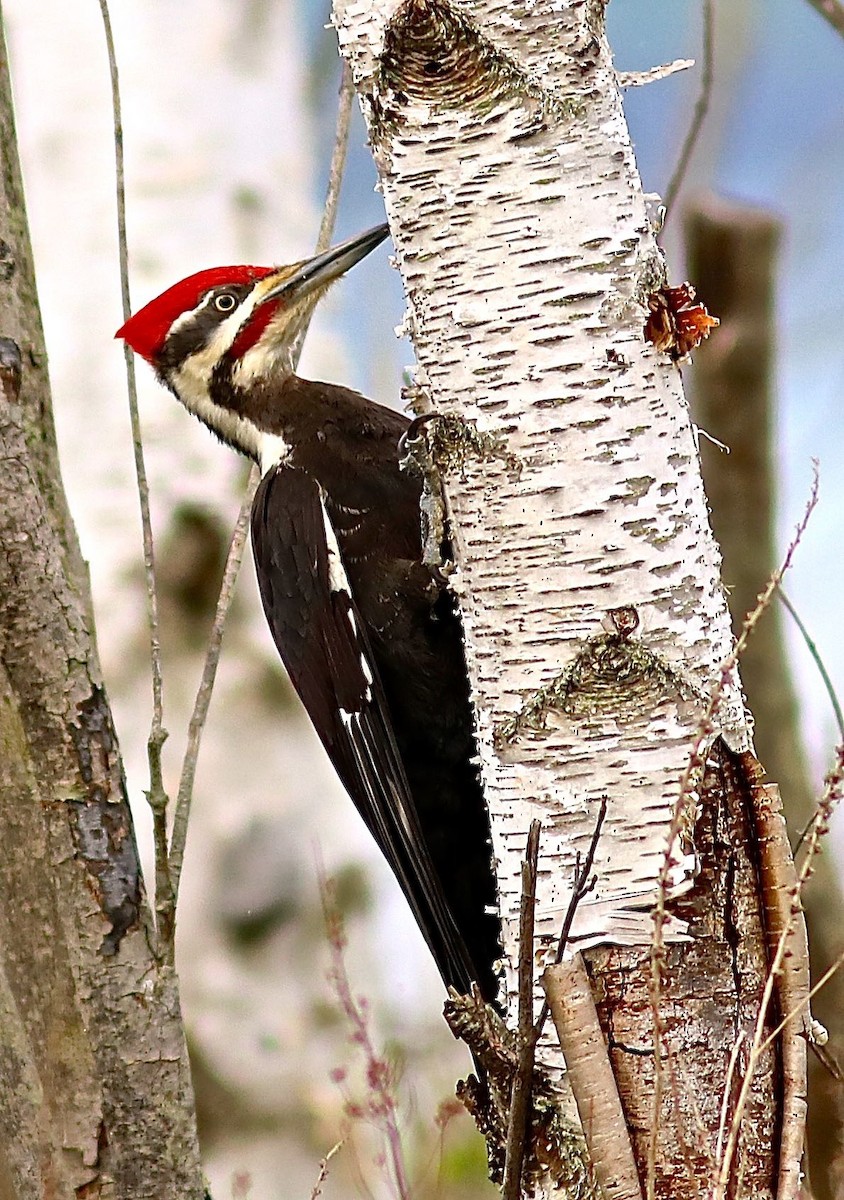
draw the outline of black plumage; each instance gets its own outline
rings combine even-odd
[[[276,431],[291,448],[288,457],[264,476],[254,502],[252,528],[257,574],[268,623],[288,672],[340,776],[406,893],[446,983],[464,992],[474,979],[488,998],[495,996],[494,962],[499,955],[497,919],[488,912],[495,900],[487,820],[479,781],[459,616],[444,582],[422,564],[418,481],[399,469],[399,440],[408,420],[346,389],[289,377],[270,386],[276,395],[251,398],[276,414]],[[332,588],[326,516],[335,535],[348,587]]]

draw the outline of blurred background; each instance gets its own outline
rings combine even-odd
[[[353,1107],[364,1092],[359,1055],[326,976],[329,960],[319,896],[319,872],[335,875],[349,940],[346,962],[355,993],[366,997],[373,1036],[396,1063],[396,1091],[414,1197],[488,1197],[482,1146],[466,1117],[441,1108],[469,1061],[442,1024],[440,983],[411,917],[300,713],[269,641],[248,561],[242,573],[200,760],[179,917],[179,968],[195,1073],[207,1171],[215,1197],[309,1197],[323,1156],[344,1137],[322,1189],[325,1197],[390,1195],[379,1131]],[[841,633],[844,343],[840,333],[844,255],[844,41],[805,0],[721,0],[714,21],[714,80],[707,119],[664,236],[672,284],[685,279],[684,211],[704,193],[750,206],[769,234],[766,267],[773,283],[766,393],[772,406],[745,438],[770,460],[774,504],[773,549],[781,558],[810,491],[813,458],[820,462],[821,498],[788,580],[788,591],[840,692],[844,689],[844,638]],[[135,308],[187,273],[224,262],[286,262],[307,256],[316,236],[333,139],[340,68],[326,0],[121,0],[112,10],[122,83],[133,303]],[[150,824],[143,797],[150,700],[139,526],[121,346],[111,339],[120,322],[109,79],[100,13],[95,0],[8,0],[4,3],[24,173],[65,483],[92,579],[102,662],[122,741],[142,849],[149,862]],[[246,476],[245,466],[180,410],[140,363],[141,407],[161,575],[165,664],[166,783],[174,795],[222,561]],[[309,336],[300,372],[345,383],[395,405],[412,349],[394,334],[403,317],[403,294],[386,243],[330,294]],[[614,0],[607,11],[617,66],[627,72],[702,54],[701,0]],[[701,66],[625,94],[625,103],[646,191],[665,192],[700,92]],[[784,626],[800,721],[780,738],[805,794],[817,792],[838,736],[830,703],[805,645],[787,620]],[[384,219],[362,121],[355,115],[335,241]],[[686,376],[719,379],[732,338],[727,319]],[[835,1195],[829,1143],[814,1175],[818,1196]],[[726,307],[755,287],[730,271]],[[721,515],[726,527],[744,522],[751,502]],[[767,692],[790,697],[784,675],[767,684]],[[729,209],[728,226],[740,225],[742,209]]]

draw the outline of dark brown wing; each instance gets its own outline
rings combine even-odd
[[[340,778],[402,886],[443,975],[467,992],[473,975],[467,951],[448,908],[419,827],[417,815],[394,736],[389,713],[363,623],[354,600],[319,484],[309,472],[282,464],[265,475],[257,491],[252,509],[252,536],[258,581],[266,617],[284,665]]]

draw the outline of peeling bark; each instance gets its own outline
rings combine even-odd
[[[0,80],[0,275],[0,771],[0,1164],[0,1194],[17,1197],[202,1197],[189,1071],[174,972],[156,966],[149,944],[150,915],[145,901],[117,743],[99,671],[85,570],[64,499],[56,457],[46,367],[17,156],[5,49]]]
[[[662,1006],[662,1105],[655,1127],[652,1118],[654,1062],[647,988],[641,977],[641,952],[624,948],[597,948],[585,954],[596,995],[596,1002],[642,1177],[656,1129],[657,1196],[692,1195],[695,1179],[713,1184],[747,1066],[755,1025],[780,927],[768,917],[763,860],[769,854],[759,843],[756,787],[746,768],[747,755],[736,756],[719,740],[708,757],[694,834],[700,865],[693,889],[675,902],[676,915],[687,923],[692,941],[669,947]],[[790,1200],[793,1192],[777,1190],[780,1165],[779,1141],[784,1108],[790,1110],[798,1078],[783,1081],[782,1043],[775,1043],[763,1054],[755,1070],[732,1173],[733,1195]],[[769,1035],[792,1004],[779,992],[766,1015],[764,1030]],[[805,1069],[805,1042],[795,1049]]]
[[[543,983],[557,1031],[591,1159],[607,1200],[642,1200],[642,1190],[626,1121],[598,1017],[589,980],[580,955],[575,955],[557,965],[547,968],[543,976]]]
[[[431,410],[452,414],[505,441],[506,454],[463,457],[459,471],[443,470],[458,562],[452,581],[462,606],[503,923],[507,1024],[516,1027],[521,854],[532,819],[542,822],[536,913],[537,967],[554,951],[576,871],[604,797],[609,807],[595,862],[596,887],[579,906],[571,940],[587,960],[643,1187],[656,1135],[656,1196],[694,1195],[711,1183],[717,1162],[722,1097],[735,1039],[754,1022],[768,969],[755,821],[734,757],[750,747],[749,723],[735,671],[720,672],[733,641],[700,475],[696,441],[675,362],[643,339],[649,297],[667,282],[636,170],[598,0],[334,0],[334,18],[342,51],[353,67],[410,307],[407,320],[417,353],[416,392]],[[773,1196],[777,1172],[779,1047],[772,1047],[755,1074],[735,1168],[747,1195]],[[681,802],[680,838],[671,848],[664,1003],[666,1087],[653,1136],[653,1060],[648,989],[651,919],[670,817]],[[683,798],[678,792],[692,741],[713,688],[719,696],[708,766]],[[560,1056],[547,1034],[537,1048],[537,1070],[560,1085]]]

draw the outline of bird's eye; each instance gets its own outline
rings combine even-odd
[[[216,310],[222,313],[228,313],[234,310],[237,304],[237,298],[232,292],[223,292],[215,296],[213,303]]]

